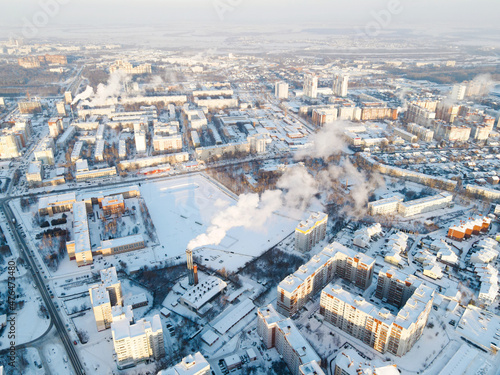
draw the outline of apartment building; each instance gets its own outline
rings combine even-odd
[[[310,251],[312,247],[325,238],[328,218],[327,214],[320,212],[316,212],[312,213],[308,219],[299,223],[295,230],[295,249],[299,251],[304,252]]]
[[[306,365],[312,362],[320,363],[320,358],[304,337],[300,333],[293,321],[289,318],[282,318],[271,305],[258,310],[258,323],[257,325],[258,333],[265,345],[269,348],[275,347],[287,365],[290,371],[294,375],[300,375],[302,370],[302,375],[307,367]],[[319,371],[316,375],[324,375],[323,371],[318,365]]]
[[[308,298],[318,292],[335,277],[341,277],[351,282],[362,289],[366,289],[371,283],[375,261],[374,259],[366,255],[350,249],[338,243],[335,242],[325,247],[322,252],[312,257],[310,261],[303,265],[293,274],[288,276],[280,282],[277,288],[277,310],[283,315],[289,317],[295,314],[307,302]]]
[[[413,294],[416,289],[423,283],[413,275],[407,275],[391,267],[385,267],[380,270],[377,281],[377,285],[375,293],[375,296],[385,302],[400,308],[405,305],[408,300]]]
[[[26,173],[26,179],[28,183],[33,184],[41,183],[42,181],[43,170],[43,166],[41,161],[34,161],[29,164],[28,169]]]
[[[70,158],[71,160],[71,162],[76,162],[76,160],[80,159],[80,157],[83,147],[83,141],[77,141],[74,145]]]
[[[86,205],[84,201],[73,203],[72,207],[73,209],[73,225],[74,239],[66,243],[68,255],[70,260],[76,260],[77,264],[79,267],[93,264],[93,260],[91,244],[90,240]]]
[[[118,279],[115,267],[111,267],[100,271],[101,279],[101,284],[93,285],[89,288],[89,294],[98,332],[110,328],[111,324],[113,321],[113,307],[118,306],[122,307],[123,301],[121,284]]]
[[[466,192],[472,195],[481,196],[488,199],[500,199],[500,190],[485,187],[477,185],[473,185],[469,184],[465,186],[466,188]]]
[[[124,198],[122,194],[118,194],[118,195],[107,196],[102,199],[100,203],[100,205],[103,210],[104,215],[106,216],[119,213],[124,213],[125,209],[125,207]]]
[[[96,323],[97,329],[98,331],[102,331],[106,329],[110,328],[112,320],[112,307],[109,293],[107,290],[105,285],[102,284],[89,288],[89,293],[93,312]]]
[[[276,82],[275,87],[275,94],[276,98],[281,99],[288,99],[289,92],[289,85],[285,82]]]
[[[54,165],[54,142],[52,138],[43,138],[34,150],[34,154],[35,160],[40,161],[44,164],[50,165]]]
[[[132,324],[128,319],[119,319],[111,323],[111,327],[114,349],[116,356],[116,363],[119,370],[133,367],[142,362],[152,359],[158,360],[165,355],[164,339],[160,317],[158,314],[149,319],[144,318]]]
[[[435,210],[442,208],[448,207],[452,201],[453,197],[452,193],[443,192],[437,195],[421,198],[406,202],[400,202],[398,206],[398,211],[402,216],[406,217],[415,215]]]
[[[361,356],[355,349],[346,349],[337,355],[335,362],[335,367],[333,371],[333,375],[399,375],[400,373],[395,364],[388,365],[383,363],[379,360],[372,361],[368,360],[365,356]]]
[[[366,301],[363,297],[351,294],[336,283],[330,283],[322,292],[320,302],[320,314],[324,316],[325,321],[337,327],[382,353],[389,352],[398,356],[406,354],[413,346],[420,337],[425,327],[431,308],[434,295],[434,290],[422,284],[416,290],[396,316],[392,315],[390,311],[385,308],[379,308]]]
[[[114,64],[110,66],[110,73],[113,73],[117,71],[121,71],[126,73],[129,74],[149,74],[152,72],[151,68],[151,64],[147,63],[140,65],[135,66],[127,61],[119,60],[114,63]]]
[[[349,76],[347,75],[335,74],[333,78],[333,85],[332,90],[334,95],[341,97],[347,97]]]
[[[416,135],[419,139],[425,142],[429,142],[433,140],[434,136],[434,131],[423,126],[419,125],[415,123],[409,123],[407,126],[407,130],[411,133]]]
[[[405,113],[405,123],[414,123],[421,126],[426,126],[430,125],[432,121],[436,118],[435,108],[431,110],[432,109],[425,108],[416,104],[410,103]]]
[[[153,137],[153,141],[154,151],[177,151],[182,150],[182,137],[179,133],[178,134],[166,136],[156,135]]]
[[[19,102],[18,104],[19,112],[22,114],[29,114],[38,113],[42,112],[42,109],[41,102],[37,100],[33,100],[31,101],[27,101]]]
[[[94,159],[97,161],[103,161],[104,159],[104,153],[105,141],[102,139],[98,139],[96,143],[95,149],[94,152]]]
[[[209,375],[211,370],[210,364],[203,356],[200,352],[196,352],[187,356],[183,358],[181,362],[172,367],[165,370],[160,371],[157,375]]]
[[[374,201],[368,203],[368,211],[370,215],[389,215],[397,213],[398,209],[399,203],[403,201],[403,197],[399,195],[396,195],[391,197]]]
[[[134,235],[102,241],[101,242],[101,246],[95,252],[104,256],[112,255],[141,249],[145,247],[145,242],[144,238],[142,234]]]
[[[48,215],[52,217],[55,213],[66,212],[70,211],[76,201],[76,195],[73,191],[72,193],[59,194],[59,195],[44,196],[39,199],[38,206],[38,212],[40,216]]]
[[[395,129],[394,127],[394,134],[397,136],[410,143],[414,143],[417,142],[418,137],[415,135],[405,130],[396,127]]]
[[[306,74],[304,77],[304,81],[303,90],[304,96],[312,99],[317,98],[318,84],[318,77],[312,74]]]
[[[59,134],[63,131],[63,123],[62,118],[59,118],[56,117],[49,119],[48,124],[50,137],[57,138]]]
[[[312,121],[314,125],[318,126],[322,126],[328,123],[330,123],[334,122],[337,118],[338,111],[337,108],[315,108],[312,112]]]
[[[13,134],[4,134],[0,136],[0,159],[8,159],[15,158],[21,156],[21,150],[22,146],[19,139]]]
[[[117,173],[116,167],[107,167],[109,168],[104,168],[96,169],[85,171],[78,171],[75,173],[75,177],[77,181],[82,181],[97,178],[108,177],[115,176]]]

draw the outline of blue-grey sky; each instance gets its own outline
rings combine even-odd
[[[87,25],[92,26],[115,25],[157,25],[190,24],[204,26],[267,24],[321,26],[342,26],[363,27],[369,22],[376,20],[378,14],[387,15],[387,11],[393,10],[388,27],[431,27],[437,29],[441,27],[486,28],[497,27],[500,4],[500,0],[301,0],[67,0],[0,0],[0,25],[11,26],[22,26],[25,21],[43,20],[42,12],[48,14],[53,25]]]

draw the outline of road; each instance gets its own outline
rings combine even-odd
[[[1,201],[2,203],[1,207],[7,219],[12,231],[14,238],[19,245],[20,253],[30,268],[35,282],[40,292],[52,322],[56,328],[59,336],[62,341],[75,372],[78,375],[84,375],[85,373],[83,367],[74,347],[73,343],[69,337],[64,323],[61,319],[47,289],[47,287],[40,273],[38,265],[34,257],[30,256],[31,253],[24,239],[19,233],[13,222],[15,217],[8,203],[13,198],[6,198]]]

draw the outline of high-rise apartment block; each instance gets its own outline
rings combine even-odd
[[[361,355],[354,349],[347,349],[339,353],[335,359],[335,367],[332,375],[399,375],[400,373],[395,364],[390,364],[388,365],[383,363],[379,360],[372,361],[368,361],[366,357]]]
[[[303,265],[293,274],[286,277],[277,287],[277,310],[285,316],[289,317],[295,314],[298,310],[304,306],[309,297],[320,291],[323,287],[333,280],[334,277],[341,277],[351,282],[362,289],[366,289],[371,283],[375,261],[374,259],[364,254],[356,252],[338,243],[335,242],[325,247],[320,253],[312,257],[310,261]]]
[[[413,295],[414,291],[423,283],[413,275],[407,275],[391,267],[386,267],[379,271],[375,296],[383,301],[400,308],[405,305],[408,299]]]
[[[390,311],[385,308],[379,308],[366,301],[363,297],[351,294],[336,283],[332,283],[322,290],[320,302],[320,314],[324,316],[325,321],[337,327],[382,353],[388,352],[401,357],[410,350],[423,333],[432,305],[434,294],[434,290],[423,284],[419,286],[396,316],[392,315]]]
[[[275,94],[276,98],[281,99],[288,99],[288,98],[289,92],[288,94],[289,87],[288,83],[284,82],[277,82],[275,85]]]
[[[7,159],[19,157],[21,155],[21,151],[22,145],[21,147],[20,140],[13,134],[5,134],[0,136],[0,159]]]
[[[347,97],[349,76],[347,75],[336,74],[335,76],[334,74],[333,85],[333,94],[337,96],[343,97]]]
[[[123,369],[135,366],[139,363],[154,358],[155,360],[159,359],[165,355],[164,339],[160,317],[158,314],[149,319],[142,319],[132,324],[127,318],[114,320],[111,324],[112,335],[117,365],[118,369]]]
[[[123,301],[121,284],[118,279],[115,267],[111,267],[100,271],[101,277],[101,283],[90,287],[89,292],[93,311],[98,331],[102,331],[110,327],[113,320],[112,307],[118,306],[122,306]]]
[[[296,250],[303,252],[310,251],[312,247],[325,238],[328,218],[327,214],[320,212],[316,212],[311,214],[309,218],[305,221],[301,221],[295,230],[295,246]]]
[[[139,153],[145,153],[147,149],[146,138],[146,130],[145,126],[141,126],[140,129],[135,130],[134,135],[136,148],[136,152]]]
[[[306,74],[304,78],[303,92],[305,97],[312,98],[312,99],[317,98],[318,81],[318,77],[312,74]]]
[[[258,310],[258,322],[257,329],[260,336],[267,348],[275,347],[287,365],[293,375],[301,375],[301,370],[305,370],[304,366],[312,363],[316,364],[315,368],[318,369],[317,375],[324,375],[324,373],[318,365],[320,358],[304,337],[300,333],[293,321],[289,318],[284,318],[278,314],[271,304]]]
[[[58,138],[56,137],[62,132],[63,128],[63,123],[61,118],[55,118],[57,117],[49,119],[48,123],[49,131],[49,135],[54,138]]]

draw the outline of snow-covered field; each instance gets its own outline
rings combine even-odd
[[[145,184],[141,185],[141,193],[145,200],[156,230],[162,248],[164,248],[169,258],[179,256],[184,258],[187,245],[193,238],[205,232],[209,225],[212,217],[223,208],[235,204],[234,198],[202,175],[194,175],[187,177],[183,177]],[[205,265],[217,269],[225,268],[229,271],[235,271],[253,258],[258,256],[290,234],[294,230],[299,218],[294,218],[279,214],[274,214],[272,218],[262,225],[258,231],[254,231],[243,228],[233,228],[219,245],[214,245],[195,250],[194,254],[200,257]]]

